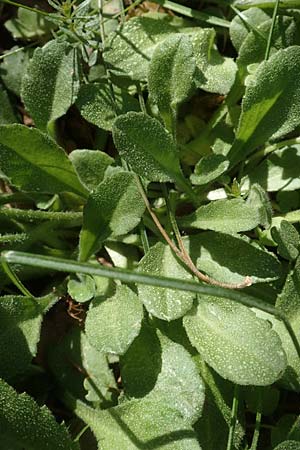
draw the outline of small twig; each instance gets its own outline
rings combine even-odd
[[[135,178],[141,195],[148,211],[158,229],[170,247],[173,251],[178,257],[189,269],[199,280],[212,285],[230,289],[241,289],[249,286],[253,283],[250,277],[246,276],[243,282],[235,284],[229,283],[220,282],[204,274],[196,268],[187,251],[185,247],[176,222],[175,218],[172,213],[171,208],[168,208],[172,226],[178,242],[179,248],[173,242],[161,224],[158,218],[152,209],[139,177],[135,174]]]

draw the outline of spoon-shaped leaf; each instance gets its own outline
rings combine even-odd
[[[267,321],[257,317],[253,311],[243,305],[231,302],[225,299],[205,296],[201,296],[196,307],[183,318],[184,325],[191,342],[196,348],[205,361],[211,366],[224,378],[241,385],[256,385],[265,386],[273,383],[281,377],[287,365],[286,356],[279,337]]]

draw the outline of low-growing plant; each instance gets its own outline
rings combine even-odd
[[[184,450],[300,450],[299,396],[300,388],[300,236],[300,47],[299,0],[219,0],[199,2],[96,0],[49,0],[36,5],[0,0],[1,34],[7,38],[0,59],[0,241],[1,245],[0,352],[0,450],[82,449],[121,450],[145,449]]]

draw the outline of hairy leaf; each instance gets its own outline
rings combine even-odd
[[[250,230],[259,225],[261,219],[259,210],[249,205],[239,197],[235,199],[227,200],[218,200],[200,207],[193,213],[178,220],[178,224],[184,227],[207,229],[232,233]]]
[[[209,275],[222,282],[239,283],[243,282],[246,276],[250,276],[253,283],[269,281],[279,278],[281,273],[281,267],[277,259],[272,255],[256,247],[239,237],[219,232],[212,231],[208,231],[194,236],[190,236],[189,241],[190,254],[200,270],[204,271]]]
[[[17,124],[13,125],[0,126],[0,168],[13,185],[25,191],[45,192],[54,194],[64,192],[73,192],[82,196],[86,196],[86,191],[79,181],[76,173],[71,163],[62,148],[57,145],[50,137],[36,129]]]
[[[300,84],[297,75],[299,71],[300,61],[300,46],[293,46],[286,49],[277,51],[268,61],[262,62],[256,72],[255,77],[246,89],[242,104],[242,111],[236,136],[236,139],[230,151],[228,157],[233,165],[250,154],[251,152],[271,138],[276,139],[294,130],[300,124]]]
[[[241,385],[258,385],[263,386],[271,384],[280,378],[286,367],[286,356],[281,344],[279,337],[271,328],[270,324],[266,321],[257,317],[253,311],[243,305],[231,302],[225,299],[205,296],[199,296],[198,305],[184,317],[183,321],[189,338],[205,361],[224,378]]]
[[[144,399],[142,400],[132,400],[124,403],[116,407],[103,411],[94,410],[88,407],[81,402],[77,401],[75,407],[76,414],[90,426],[102,450],[122,449],[123,450],[137,450],[141,448],[150,449],[154,447],[157,450],[201,450],[193,430],[186,422],[178,411],[169,407],[162,402]]]
[[[96,189],[98,185],[102,182],[105,174],[106,169],[113,163],[113,159],[105,153],[100,151],[80,149],[81,150],[75,150],[70,153],[70,159],[74,166],[78,174],[79,178],[81,182],[87,189],[92,190]]]
[[[149,66],[148,85],[149,94],[158,106],[160,112],[165,122],[170,130],[173,126],[172,121],[174,116],[176,116],[176,112],[178,105],[188,98],[191,93],[194,84],[193,78],[196,67],[195,59],[193,55],[193,49],[190,38],[185,35],[178,34],[170,36],[157,46],[154,52]]]
[[[45,131],[49,123],[64,115],[75,100],[79,89],[79,69],[76,48],[64,41],[52,40],[46,44],[43,48],[37,48],[34,53],[33,57],[27,67],[27,69],[22,81],[22,97],[26,107],[32,117],[37,127]]]
[[[143,285],[138,285],[139,296],[149,313],[161,319],[170,321],[183,316],[193,305],[194,294],[182,291],[181,292],[169,289]],[[142,272],[169,277],[174,277],[189,281],[193,278],[189,273],[175,256],[169,246],[161,243],[158,243],[151,248],[141,260],[138,268]]]
[[[65,425],[57,423],[54,417],[49,410],[45,406],[41,407],[27,394],[19,394],[11,387],[2,380],[0,380],[0,415],[1,437],[1,444],[6,443],[7,447],[12,445],[17,449],[26,448],[34,450],[63,450],[78,449],[77,445],[73,443],[67,431]]]
[[[0,298],[0,352],[1,356],[0,367],[0,377],[9,380],[21,374],[27,370],[34,356],[36,355],[37,347],[40,337],[40,331],[42,320],[41,312],[36,301],[30,298],[19,296],[6,296]]]
[[[182,177],[177,150],[171,136],[157,120],[143,113],[130,112],[117,118],[113,126],[113,136],[115,144],[121,157],[125,159],[135,172],[151,181],[167,182]]]
[[[200,88],[208,92],[223,94],[227,94],[230,90],[234,82],[237,69],[235,62],[230,58],[221,56],[216,48],[214,44],[216,33],[214,29],[210,28],[208,29],[201,29],[192,35],[192,41],[194,53],[198,70],[195,75],[195,82],[198,88]]]
[[[125,285],[123,286],[117,286],[115,294],[111,297],[104,300],[100,298],[93,300],[87,315],[85,326],[86,334],[89,341],[99,352],[110,353],[121,355],[125,353],[140,331],[143,317],[143,309],[142,304],[137,295]]]
[[[107,41],[107,49],[104,54],[105,59],[111,70],[121,76],[125,76],[130,77],[135,80],[147,80],[149,63],[157,45],[169,36],[184,30],[185,23],[180,19],[163,14],[157,14],[153,16],[148,16],[136,17],[127,22],[115,33],[111,33]]]
[[[139,111],[139,102],[125,91],[118,88],[117,87],[113,88],[114,95],[113,99],[111,90],[108,84],[93,83],[95,84],[86,84],[81,87],[76,104],[82,116],[89,122],[103,129],[111,131],[113,123],[117,115],[124,114],[129,111]]]
[[[119,236],[127,233],[135,227],[139,223],[140,219],[144,212],[145,206],[140,194],[133,174],[128,172],[117,172],[100,183],[96,190],[92,192],[88,198],[87,203],[84,209],[83,226],[80,235],[80,260],[85,261],[96,251],[100,248],[103,242],[110,236]]]

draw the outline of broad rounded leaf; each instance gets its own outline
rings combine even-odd
[[[0,417],[1,439],[1,444],[6,443],[8,448],[14,446],[13,448],[27,448],[33,450],[65,450],[78,449],[77,444],[74,444],[68,434],[66,427],[62,424],[58,424],[49,409],[44,406],[40,407],[30,396],[24,393],[19,394],[10,386],[0,379]]]
[[[195,75],[195,82],[197,87],[209,92],[223,94],[227,94],[230,90],[235,80],[237,67],[232,58],[221,56],[214,44],[216,33],[214,29],[211,28],[207,29],[201,29],[192,35],[192,41],[194,53],[198,70]]]
[[[193,213],[177,221],[180,226],[203,229],[207,229],[232,233],[251,230],[260,224],[260,219],[261,219],[259,210],[246,203],[240,198],[228,200],[219,200],[211,202],[208,204],[200,207]]]
[[[36,355],[37,347],[40,337],[40,331],[42,320],[42,316],[40,310],[36,301],[30,298],[19,296],[6,296],[0,298],[0,352],[1,356],[0,363],[0,377],[7,380],[21,374],[27,370],[34,356]]]
[[[184,419],[191,424],[195,423],[201,414],[204,402],[204,384],[199,375],[198,370],[190,355],[183,346],[173,342],[167,338],[161,335],[160,339],[162,350],[162,367],[153,390],[148,394],[147,398],[152,400],[155,399],[179,411]]]
[[[300,450],[300,443],[299,441],[295,441],[289,440],[281,443],[277,446],[276,447],[274,450]]]
[[[253,7],[243,12],[243,16],[236,15],[231,22],[229,31],[231,40],[236,50],[239,51],[240,48],[244,41],[252,30],[257,27],[262,23],[270,19],[270,16],[265,12],[259,8]]]
[[[72,151],[69,156],[78,174],[79,178],[81,182],[88,190],[92,190],[96,189],[98,185],[102,182],[105,174],[106,169],[112,164],[114,160],[110,156],[105,153],[100,151],[80,149]]]
[[[153,54],[149,67],[148,84],[149,94],[158,106],[160,112],[166,123],[172,130],[172,116],[178,105],[188,98],[194,85],[193,78],[196,67],[195,59],[193,55],[193,48],[189,37],[182,34],[178,34],[170,36],[157,46]]]
[[[113,127],[113,134],[114,142],[120,155],[131,167],[136,173],[147,178],[150,181],[158,181],[163,182],[174,181],[174,178],[182,177],[177,150],[171,136],[161,124],[159,121],[143,113],[132,112],[119,116],[115,121]]]
[[[81,184],[72,165],[63,149],[56,144],[49,136],[36,129],[27,127],[23,125],[12,125],[0,126],[0,169],[8,178],[13,185],[25,191],[43,192],[50,193],[73,192],[82,196],[86,196],[87,191]]]
[[[84,209],[82,230],[80,234],[80,260],[85,261],[96,251],[100,248],[103,242],[110,236],[119,236],[127,233],[135,227],[139,223],[140,219],[144,212],[145,206],[139,191],[133,174],[129,172],[116,172],[111,176],[107,177],[90,195]]]
[[[84,420],[91,428],[102,450],[122,449],[123,450],[137,450],[142,448],[160,450],[201,450],[193,429],[186,422],[178,411],[171,408],[162,402],[143,399],[141,400],[132,400],[105,411],[94,410],[79,402],[76,405],[76,414]]]
[[[135,17],[125,23],[117,33],[111,33],[107,40],[106,46],[107,48],[104,54],[106,62],[112,70],[120,75],[130,77],[136,80],[147,80],[149,63],[153,53],[157,45],[169,36],[184,30],[183,26],[184,22],[180,19],[163,14],[158,14],[153,17]]]
[[[140,332],[143,315],[143,309],[142,304],[137,295],[130,289],[126,286],[117,286],[115,295],[107,299],[94,299],[88,312],[85,325],[86,334],[89,341],[99,352],[112,353],[120,355],[124,354],[132,342]]]
[[[273,383],[281,377],[287,365],[286,358],[279,336],[271,329],[271,325],[266,321],[257,317],[253,311],[243,305],[221,298],[201,296],[198,301],[198,305],[189,313],[183,319],[187,333],[192,344],[198,351],[205,361],[224,378],[241,385],[252,385],[265,386]]]
[[[74,103],[79,87],[79,71],[76,47],[70,45],[66,41],[62,42],[55,40],[51,40],[42,48],[37,48],[28,66],[22,82],[22,97],[26,107],[30,114],[33,118],[37,127],[46,130],[49,122],[51,122],[65,114],[69,108]]]
[[[264,251],[241,238],[241,237],[214,231],[208,231],[200,234],[190,236],[189,241],[189,253],[199,269],[221,282],[238,283],[242,283],[247,275],[251,277],[252,283],[256,283],[274,280],[280,277],[281,273],[281,266],[277,259],[271,254]]]
[[[188,292],[143,285],[138,285],[139,296],[149,313],[161,319],[170,321],[183,316],[193,305],[194,294]],[[141,260],[139,266],[139,270],[143,272],[166,277],[173,277],[185,280],[191,280],[192,276],[184,267],[174,255],[171,249],[166,245],[162,243],[158,243],[151,248]]]
[[[139,111],[139,104],[137,100],[131,96],[125,91],[118,88],[114,88],[114,98],[112,98],[111,90],[108,84],[93,83],[95,84],[86,84],[81,87],[76,104],[82,116],[89,122],[103,129],[111,131],[113,122],[117,115],[123,114],[129,111]]]

